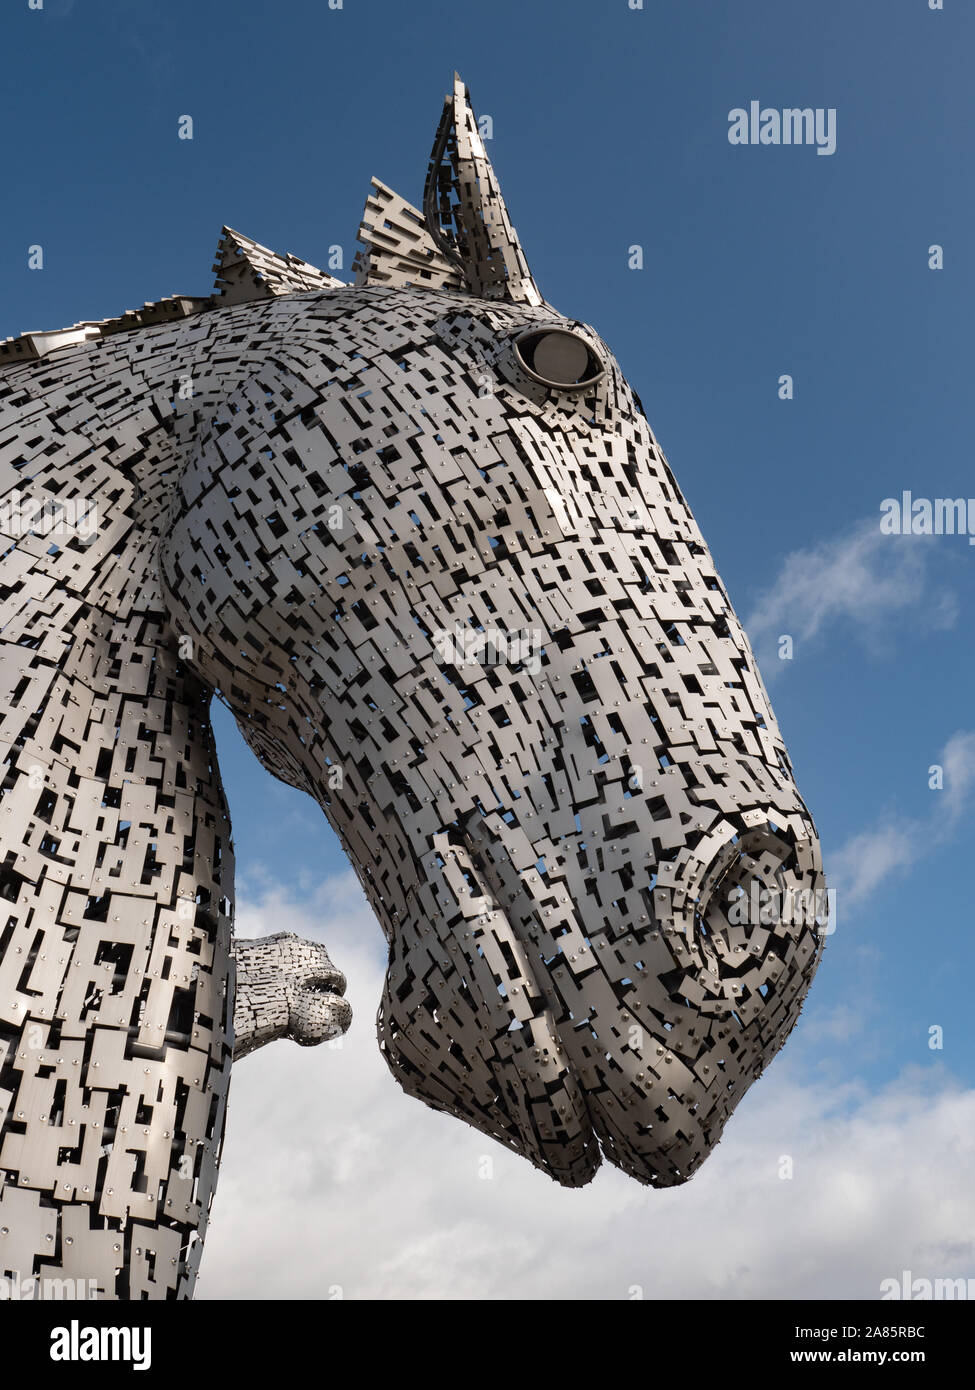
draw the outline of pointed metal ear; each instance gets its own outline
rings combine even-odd
[[[461,271],[468,290],[481,297],[538,306],[545,303],[535,284],[511,221],[477,126],[466,86],[455,72],[453,94],[447,97],[434,145],[424,191],[423,212],[428,231],[445,256]]]

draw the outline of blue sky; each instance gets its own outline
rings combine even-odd
[[[321,0],[240,1],[231,9],[201,0],[46,0],[40,13],[8,0],[0,26],[5,142],[0,336],[110,316],[171,293],[207,294],[221,223],[321,265],[337,244],[348,268],[370,175],[417,202],[444,93],[456,67],[495,126],[489,150],[538,285],[558,310],[591,323],[613,349],[643,403],[753,641],[838,893],[839,922],[790,1051],[800,1086],[857,1082],[850,1104],[860,1107],[906,1074],[921,1075],[920,1092],[975,1082],[970,996],[973,917],[968,883],[975,787],[975,664],[972,641],[975,553],[963,537],[879,536],[880,503],[889,496],[975,497],[970,440],[973,199],[970,174],[972,6],[958,0],[933,13],[925,0],[647,0],[641,12],[618,0],[497,0],[488,8],[431,0],[348,0],[334,12]],[[321,885],[345,866],[337,841],[311,803],[264,775],[221,712],[217,719],[245,902],[271,904],[278,883],[333,947]],[[755,99],[765,107],[835,107],[837,151],[729,144],[728,112]],[[375,999],[354,997],[359,1033],[369,1036]],[[27,270],[27,246],[44,245],[44,271]],[[776,638],[794,635],[795,659],[778,661]],[[795,377],[795,400],[777,399],[780,374]],[[945,789],[929,790],[928,767],[945,764]],[[928,269],[930,245],[944,246],[944,270]],[[194,117],[194,140],[176,138],[182,114]],[[944,1028],[944,1051],[927,1048],[930,1026]],[[627,249],[642,245],[644,269],[628,269]]]

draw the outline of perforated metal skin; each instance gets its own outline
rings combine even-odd
[[[374,180],[352,287],[224,229],[215,296],[181,301],[176,321],[91,325],[76,346],[17,340],[0,381],[4,485],[98,499],[98,531],[48,552],[49,536],[11,536],[0,562],[5,762],[0,838],[9,918],[0,938],[0,1103],[3,1107],[0,1269],[96,1276],[105,1298],[190,1294],[217,1172],[233,1038],[230,829],[206,710],[219,691],[264,767],[317,800],[342,841],[389,942],[389,968],[378,1020],[380,1047],[405,1090],[504,1143],[569,1187],[589,1182],[602,1157],[654,1187],[685,1182],[717,1143],[728,1115],[791,1031],[822,952],[822,918],[741,920],[756,883],[773,895],[822,893],[820,851],[750,648],[640,404],[599,335],[547,305],[532,279],[458,79],[437,133],[422,212]],[[277,1035],[313,1042],[349,1025],[340,972],[290,937],[245,946],[236,1056]]]

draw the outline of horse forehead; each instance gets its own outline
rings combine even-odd
[[[465,359],[472,350],[494,343],[499,347],[525,329],[547,325],[578,330],[598,344],[607,362],[616,362],[606,345],[588,324],[565,315],[546,303],[538,307],[467,296],[445,294],[422,290],[380,290],[370,287],[351,287],[342,291],[339,297],[328,296],[331,307],[338,309],[349,327],[361,325],[361,335],[353,330],[349,343],[349,354],[370,362],[401,354],[406,338],[440,359]]]

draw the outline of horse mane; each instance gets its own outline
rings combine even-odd
[[[221,308],[296,293],[345,287],[343,283],[290,253],[279,254],[228,227],[223,226],[213,267],[216,278],[213,292],[209,296],[172,295],[114,317],[98,321],[83,321],[59,330],[27,332],[0,342],[0,369],[40,359],[61,348],[170,323]]]
[[[348,288],[347,284],[290,253],[278,253],[224,225],[217,245],[214,290],[207,296],[174,294],[111,318],[81,322],[57,330],[31,331],[0,341],[0,372],[10,366],[40,360],[59,349],[177,321],[215,310],[291,294]],[[464,275],[431,236],[424,215],[374,176],[357,236],[360,246],[352,263],[356,287],[444,289],[465,292]]]

